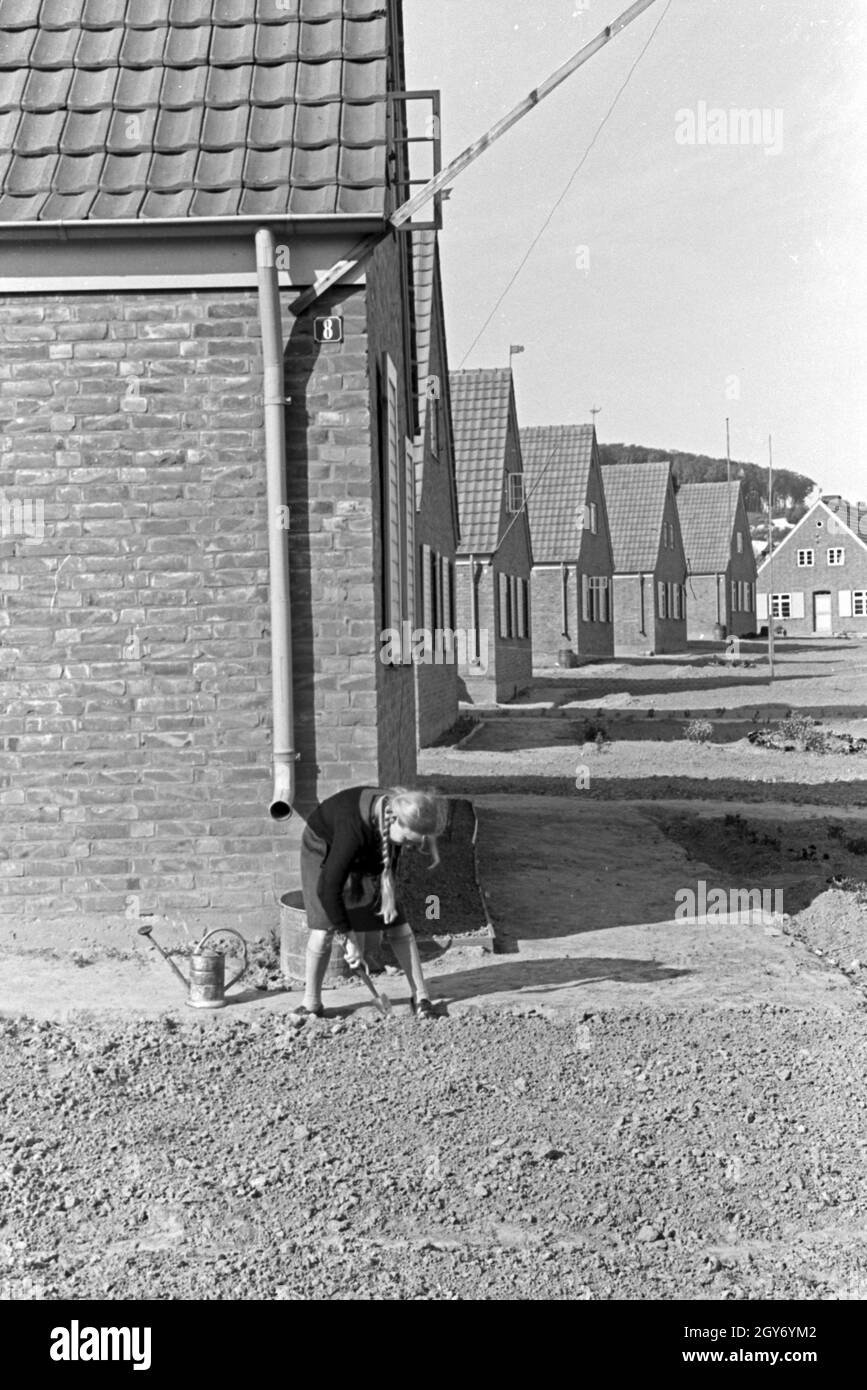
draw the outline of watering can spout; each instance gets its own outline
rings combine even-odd
[[[147,924],[138,928],[138,934],[146,936],[161,954],[182,983],[185,991],[189,989],[189,981],[178,966],[172,957],[167,954],[152,937],[152,927]]]

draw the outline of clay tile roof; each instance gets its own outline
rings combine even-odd
[[[562,562],[575,559],[579,554],[582,532],[576,524],[576,513],[583,517],[593,452],[594,430],[590,423],[565,426],[544,426],[521,429],[522,456],[526,481],[525,486],[534,560],[541,563]]]
[[[0,0],[0,136],[0,223],[11,224],[36,220],[261,215],[347,214],[382,217],[386,212],[388,22],[386,0]],[[82,159],[95,181],[82,187]]]
[[[653,572],[657,565],[661,546],[663,517],[670,474],[670,463],[665,460],[632,464],[602,465],[603,481],[615,569],[616,573]]]
[[[492,553],[497,547],[504,508],[504,497],[507,439],[513,407],[512,377],[509,368],[458,371],[450,374],[450,388],[454,434],[458,505],[461,522],[461,553]]]
[[[731,558],[731,545],[740,494],[740,482],[720,482],[683,484],[676,497],[685,553],[691,573],[721,573],[725,571]]]

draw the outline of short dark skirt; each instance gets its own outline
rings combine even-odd
[[[329,850],[327,843],[306,826],[302,836],[300,864],[302,887],[308,929],[330,932],[338,930],[328,917],[320,897],[320,885],[323,866]],[[343,898],[352,931],[359,933],[383,931],[387,927],[379,913],[380,903],[380,886],[378,878],[366,875],[362,877],[363,895],[361,901],[352,900],[349,885],[344,889]],[[393,927],[403,924],[407,919],[399,901],[396,920],[389,925]]]

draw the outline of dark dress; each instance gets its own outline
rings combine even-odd
[[[382,870],[381,838],[373,813],[374,802],[385,793],[375,787],[354,787],[343,790],[321,803],[309,818],[302,837],[301,875],[308,930],[374,932],[402,924],[407,919],[398,901],[395,921],[387,925],[380,915],[380,877]],[[400,845],[389,843],[392,871],[396,875],[400,852]]]

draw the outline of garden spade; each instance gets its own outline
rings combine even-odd
[[[386,1020],[390,1017],[392,1006],[389,997],[379,993],[368,971],[364,961],[362,957],[355,961],[351,961],[348,952],[349,943],[343,937],[346,950],[346,960],[348,968],[360,977],[371,994],[380,1012]]]

